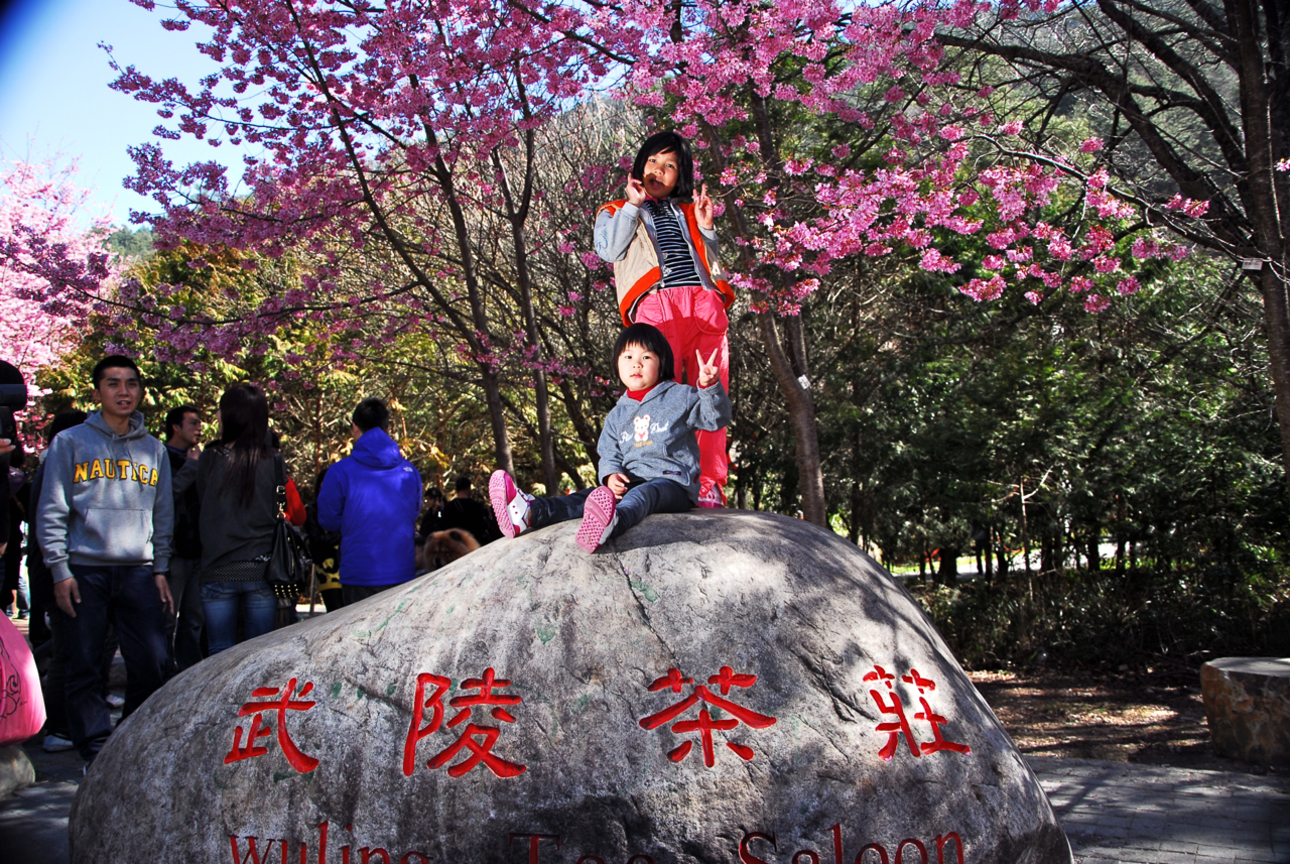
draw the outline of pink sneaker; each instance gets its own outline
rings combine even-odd
[[[725,496],[722,487],[718,484],[714,483],[705,490],[701,490],[697,503],[697,507],[702,508],[721,508],[725,507]]]
[[[495,517],[499,528],[506,537],[513,538],[527,530],[531,525],[531,507],[532,497],[518,490],[509,474],[503,470],[497,470],[491,475],[489,483],[489,494]]]
[[[607,541],[618,521],[616,510],[616,501],[613,492],[607,487],[601,486],[592,491],[584,503],[584,513],[576,536],[577,542],[587,553],[593,553],[601,545]]]

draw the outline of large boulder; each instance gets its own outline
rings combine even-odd
[[[1253,763],[1290,766],[1290,658],[1228,657],[1206,662],[1201,669],[1202,690],[1208,725],[1216,752],[1227,757]]]
[[[35,784],[35,772],[34,767],[20,745],[11,745],[0,748],[0,798],[4,798],[18,790]]]
[[[1039,784],[930,621],[898,582],[853,546],[813,525],[779,516],[705,510],[685,515],[655,516],[591,556],[577,548],[574,522],[487,546],[446,568],[340,611],[262,637],[215,656],[172,680],[116,731],[82,784],[71,815],[72,862],[174,861],[335,864],[514,861],[619,864],[686,862],[1069,864],[1070,847]]]

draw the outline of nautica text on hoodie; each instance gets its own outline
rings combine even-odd
[[[152,565],[154,572],[163,572],[169,569],[173,527],[173,502],[169,461],[163,444],[145,431],[142,413],[134,412],[124,436],[111,431],[99,412],[92,413],[84,424],[61,432],[52,443],[45,464],[44,482],[37,510],[38,539],[46,562],[56,583],[71,578],[70,564],[101,565]]]

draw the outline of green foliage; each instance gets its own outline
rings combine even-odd
[[[126,258],[144,258],[150,256],[153,252],[153,233],[148,227],[132,231],[128,228],[122,227],[111,232],[107,237],[107,244],[110,251]]]
[[[1155,657],[1172,657],[1194,663],[1224,655],[1285,656],[1290,649],[1290,579],[1284,567],[1257,567],[1239,579],[1227,568],[1203,563],[1180,572],[1146,570],[1125,576],[1106,570],[1094,573],[1052,573],[992,585],[980,579],[956,587],[914,586],[912,593],[935,621],[957,658],[969,669],[1031,667],[1042,664],[1063,669],[1127,664],[1135,667]]]

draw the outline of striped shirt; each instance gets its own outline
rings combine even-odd
[[[656,241],[660,252],[662,277],[660,287],[694,286],[702,284],[689,246],[683,233],[683,229],[669,203],[647,198],[646,204],[652,217]]]

